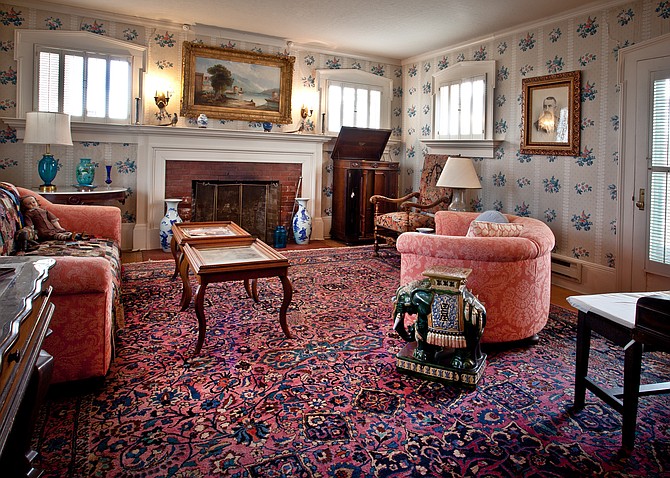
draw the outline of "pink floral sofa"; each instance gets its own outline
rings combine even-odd
[[[517,237],[466,237],[472,221],[478,217],[480,213],[445,211],[437,211],[435,234],[405,233],[398,238],[397,248],[401,255],[401,285],[423,277],[421,272],[434,265],[443,265],[470,268],[472,272],[467,281],[467,286],[486,307],[487,321],[482,342],[489,343],[507,342],[531,338],[541,330],[547,322],[550,302],[551,272],[551,252],[556,241],[550,227],[537,219],[505,215],[509,222],[515,225]]]
[[[121,217],[119,209],[111,206],[86,206],[53,204],[35,192],[6,183],[0,183],[0,232],[1,236],[0,251],[3,255],[15,253],[15,233],[20,217],[15,198],[30,195],[36,197],[40,206],[54,213],[60,220],[61,226],[70,231],[83,232],[93,237],[88,241],[79,241],[91,249],[68,246],[63,241],[48,241],[40,244],[38,250],[30,251],[27,255],[46,255],[56,258],[56,264],[49,274],[53,289],[52,298],[55,308],[50,326],[52,333],[44,341],[44,349],[54,357],[53,383],[86,379],[106,376],[113,356],[113,340],[115,327],[122,324],[122,309],[120,303],[120,257]]]

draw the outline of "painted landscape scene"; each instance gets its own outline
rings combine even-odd
[[[247,109],[279,112],[281,69],[276,67],[233,61],[200,57],[195,58],[195,76],[194,105]]]

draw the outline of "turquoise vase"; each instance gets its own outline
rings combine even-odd
[[[95,165],[91,163],[91,158],[81,158],[79,163],[76,167],[75,173],[77,182],[80,186],[91,186],[93,183],[95,172]]]
[[[38,173],[43,182],[39,189],[42,191],[51,191],[55,190],[55,186],[52,183],[58,172],[58,160],[54,158],[52,154],[46,153],[38,163]]]

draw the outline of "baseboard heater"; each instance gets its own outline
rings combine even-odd
[[[555,254],[552,254],[551,259],[551,269],[553,273],[559,276],[576,282],[581,284],[582,278],[582,264],[564,256],[559,256]]]

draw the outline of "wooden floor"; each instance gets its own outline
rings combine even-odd
[[[123,251],[122,256],[122,263],[128,263],[148,261],[167,260],[172,260],[172,254],[163,252],[160,248],[155,250],[135,251]],[[318,241],[311,241],[305,245],[300,245],[292,243],[287,244],[286,250],[300,250],[339,247],[347,247],[344,243],[334,240],[322,240]],[[575,292],[556,286],[552,286],[551,295],[551,303],[568,309],[575,310],[566,302],[565,298],[576,293]]]

